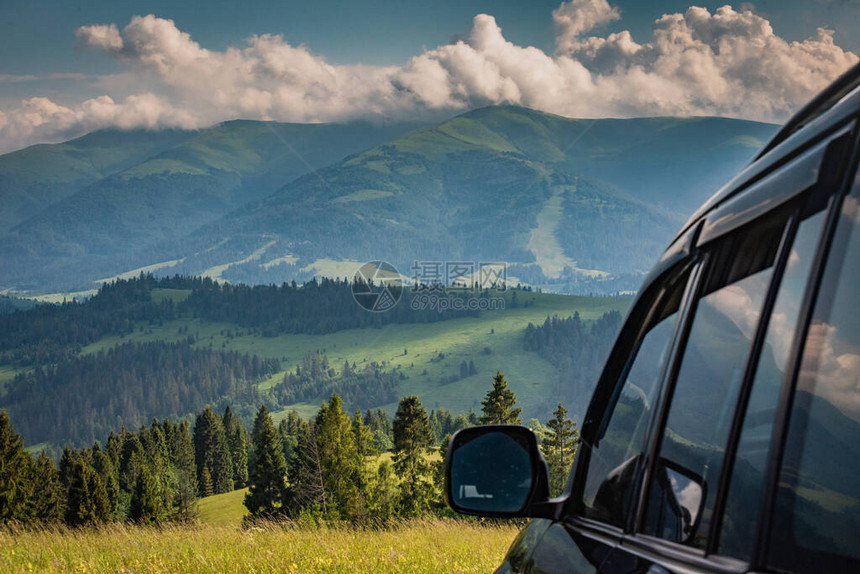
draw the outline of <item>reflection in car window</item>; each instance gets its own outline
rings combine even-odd
[[[724,241],[712,255],[703,295],[698,303],[675,386],[657,465],[650,492],[643,533],[703,548],[708,539],[711,516],[723,461],[723,457],[748,356],[772,273],[772,267],[786,219],[781,215]],[[663,466],[672,465],[701,481],[696,488],[704,494],[697,499],[705,505],[698,509],[684,509],[659,479]],[[748,245],[756,245],[758,249],[750,250]]]
[[[817,571],[858,571],[860,567],[860,478],[860,333],[860,315],[857,311],[857,293],[860,277],[860,179],[852,194],[845,198],[812,319],[806,336],[792,409],[780,478],[770,558],[774,564],[793,569],[813,569]]]
[[[603,431],[592,449],[584,491],[584,515],[621,527],[633,500],[635,480],[639,462],[646,445],[647,431],[663,368],[667,360],[677,323],[679,305],[686,282],[686,275],[675,287],[672,294],[665,298],[656,325],[649,330],[631,356],[612,403],[604,416]]]
[[[768,325],[740,436],[724,513],[720,538],[720,553],[749,560],[758,522],[758,515],[761,504],[762,484],[774,420],[782,386],[789,353],[808,276],[813,260],[826,212],[822,211],[800,223],[791,248]]]

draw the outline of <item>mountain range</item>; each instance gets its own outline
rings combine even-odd
[[[400,123],[291,124],[237,120],[196,131],[101,131],[61,144],[35,146],[0,157],[0,291],[27,294],[92,289],[101,280],[146,269],[160,273],[202,274],[232,281],[266,283],[305,279],[313,275],[351,275],[360,261],[386,260],[408,275],[415,262],[507,262],[509,278],[570,291],[632,290],[686,217],[751,158],[776,130],[774,125],[720,118],[569,119],[514,106],[494,106],[471,111],[434,126]]]

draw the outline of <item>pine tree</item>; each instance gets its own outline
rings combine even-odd
[[[318,511],[325,515],[328,511],[328,502],[329,498],[323,478],[323,470],[320,456],[316,421],[302,422],[298,435],[295,458],[289,469],[289,482],[288,513],[293,517],[297,517],[301,511],[308,509]]]
[[[141,441],[137,434],[126,432],[123,436],[123,444],[120,461],[119,476],[119,481],[121,489],[127,493],[132,493],[136,481],[136,477],[139,467],[145,462],[146,456],[145,450]]]
[[[120,490],[119,486],[118,475],[109,456],[98,447],[98,442],[94,447],[92,457],[93,461],[92,465],[93,469],[98,473],[104,485],[110,504],[111,510],[111,514],[116,517],[119,506]]]
[[[248,473],[248,447],[247,432],[240,418],[233,413],[230,406],[227,406],[223,418],[223,424],[231,456],[232,470],[232,475],[234,488],[241,488],[247,485],[249,476]]]
[[[201,473],[201,477],[199,483],[199,492],[201,499],[213,495],[213,483],[211,475],[208,466],[204,466]]]
[[[65,488],[60,481],[58,469],[51,458],[43,451],[33,464],[31,477],[32,489],[30,506],[33,518],[38,522],[45,525],[57,524],[62,520],[65,512],[66,498]]]
[[[137,523],[146,524],[155,524],[161,522],[164,516],[163,503],[158,484],[147,465],[142,465],[138,472],[130,505],[130,518]]]
[[[197,517],[197,502],[198,488],[194,449],[189,425],[187,421],[183,421],[171,431],[170,442],[171,464],[176,477],[173,502],[174,508],[173,512],[176,519],[188,523]],[[209,488],[211,493],[211,475]]]
[[[287,468],[283,453],[280,436],[276,430],[270,415],[264,404],[259,410],[254,425],[255,434],[252,438],[256,455],[256,462],[253,473],[250,478],[250,488],[244,499],[244,503],[252,515],[270,518],[284,512],[287,505],[287,489],[286,482]]]
[[[27,521],[27,502],[31,495],[32,486],[29,480],[30,470],[32,462],[31,456],[24,448],[24,443],[21,437],[15,431],[5,410],[0,412],[0,523],[16,520]]]
[[[481,401],[484,416],[480,417],[480,424],[521,424],[520,414],[522,410],[520,407],[514,408],[516,402],[516,398],[513,392],[507,388],[507,382],[503,374],[498,370],[493,380],[493,387],[487,394],[485,400]]]
[[[568,411],[563,407],[562,403],[558,403],[558,408],[553,412],[554,418],[549,420],[546,426],[551,430],[543,441],[542,448],[546,456],[550,474],[550,490],[553,496],[559,496],[562,491],[575,455],[578,436],[575,423],[566,417]]]
[[[355,439],[358,452],[361,457],[367,457],[376,456],[378,453],[375,448],[373,435],[368,427],[364,423],[361,409],[356,409],[352,419],[352,428]]]
[[[195,458],[198,470],[198,480],[202,488],[203,482],[203,469],[208,468],[211,478],[213,494],[218,494],[231,491],[233,487],[233,470],[228,445],[221,418],[217,416],[209,406],[197,416],[194,427]]]
[[[294,457],[298,441],[298,437],[302,424],[302,419],[295,410],[291,410],[288,414],[286,418],[282,420],[278,427],[278,431],[281,438],[285,459],[289,468]]]
[[[317,440],[324,484],[328,495],[327,505],[329,513],[334,513],[334,517],[353,519],[359,514],[359,506],[361,495],[359,490],[358,477],[363,461],[358,451],[349,416],[343,411],[341,398],[335,393],[327,404],[323,403],[317,415]]]
[[[368,492],[367,503],[369,516],[374,519],[383,523],[396,516],[399,502],[399,492],[392,465],[389,461],[383,461],[377,468],[376,473],[371,476]]]
[[[400,480],[400,508],[402,516],[413,517],[419,515],[430,506],[432,495],[432,485],[430,481],[430,466],[426,459],[429,447],[432,445],[433,439],[427,414],[416,395],[410,395],[400,400],[393,424],[394,442],[394,469]]]
[[[109,519],[111,514],[110,503],[105,488],[98,474],[82,460],[76,460],[72,466],[70,486],[68,492],[65,519],[66,523],[72,526],[85,526],[103,523]]]

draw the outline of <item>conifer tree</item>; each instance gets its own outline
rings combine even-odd
[[[433,439],[427,414],[416,395],[410,395],[400,400],[393,424],[394,444],[394,469],[400,480],[400,511],[403,516],[412,517],[419,515],[431,505],[432,485],[430,481],[430,466],[426,459],[429,447],[432,445]]]
[[[187,421],[182,421],[179,425],[175,425],[170,437],[170,444],[171,462],[176,478],[174,482],[175,486],[174,495],[174,515],[176,519],[185,522],[193,520],[197,515],[196,501],[198,492],[197,474],[195,460],[194,448],[189,425]],[[209,488],[211,493],[211,475]]]
[[[484,414],[480,419],[480,424],[521,424],[520,414],[522,410],[520,407],[514,408],[516,402],[516,398],[514,394],[508,387],[503,373],[498,370],[493,380],[493,387],[487,394],[485,400],[481,401],[482,406],[482,410]]]
[[[57,524],[62,520],[65,512],[66,498],[66,491],[59,478],[59,472],[52,459],[43,451],[33,464],[31,477],[32,489],[30,506],[33,518],[38,522],[45,525]]]
[[[293,409],[288,414],[286,418],[282,420],[278,427],[279,434],[281,438],[285,459],[289,467],[294,456],[298,441],[298,437],[302,424],[302,420],[297,411]]]
[[[142,442],[136,433],[126,432],[123,436],[123,443],[120,460],[119,477],[120,488],[127,493],[131,493],[133,490],[137,474],[139,467],[146,461],[146,454]]]
[[[333,394],[328,404],[323,403],[316,418],[317,428],[317,440],[323,480],[329,499],[327,503],[329,513],[335,512],[335,517],[353,519],[359,512],[360,493],[357,479],[363,462],[358,450],[350,419],[342,407],[343,403],[339,395]]]
[[[378,466],[375,474],[371,476],[367,499],[368,513],[370,517],[384,523],[397,515],[400,498],[395,474],[391,463],[386,460]]]
[[[162,521],[164,514],[162,498],[159,492],[158,482],[149,469],[148,465],[142,465],[138,471],[134,488],[131,499],[129,516],[133,521],[143,524],[155,524]]]
[[[358,452],[361,457],[367,457],[378,455],[374,443],[373,436],[370,430],[364,423],[361,409],[356,409],[352,419],[352,428],[355,439]]]
[[[230,406],[227,406],[223,418],[223,423],[231,458],[234,488],[243,488],[248,482],[248,447],[247,432],[240,418],[233,413]]]
[[[202,488],[204,483],[203,476],[204,467],[209,470],[213,495],[231,491],[233,487],[233,470],[222,421],[209,406],[202,412],[197,416],[194,427],[195,458],[198,470],[198,478],[201,488],[201,496],[204,496]]]
[[[244,499],[244,503],[252,515],[270,518],[282,513],[286,510],[287,502],[287,489],[286,482],[287,468],[283,453],[280,436],[276,430],[268,410],[263,404],[259,410],[254,425],[255,432],[253,438],[254,448],[256,455],[256,462],[253,473],[250,477],[250,488]]]
[[[324,515],[328,513],[328,502],[329,498],[323,478],[323,470],[320,456],[316,421],[303,421],[300,426],[294,459],[289,468],[289,493],[288,502],[289,514],[293,517],[298,516],[301,511],[309,509],[320,512]]]
[[[71,482],[72,470],[74,466],[74,462],[80,458],[79,453],[66,445],[61,455],[58,467],[60,481],[67,490]]]
[[[111,514],[110,505],[107,494],[101,479],[96,472],[80,459],[75,461],[72,467],[65,516],[66,523],[72,526],[85,526],[103,523],[109,519]]]
[[[550,473],[550,491],[553,496],[559,496],[562,491],[575,455],[578,436],[575,423],[566,416],[568,411],[563,407],[562,403],[558,403],[558,408],[553,412],[554,418],[549,420],[546,425],[550,431],[542,443],[542,449],[546,455]]]
[[[0,414],[0,524],[13,520],[26,520],[27,516],[26,504],[31,494],[31,485],[29,479],[30,469],[32,462],[31,456],[24,448],[24,443],[21,437],[16,433],[7,413],[4,409]]]
[[[120,491],[117,473],[109,456],[98,447],[98,442],[94,447],[92,457],[93,461],[92,465],[93,469],[97,472],[103,483],[110,503],[111,513],[116,518],[119,505]]]
[[[213,484],[211,474],[209,470],[208,466],[204,466],[201,474],[201,478],[198,485],[199,489],[199,495],[202,499],[213,495]]]

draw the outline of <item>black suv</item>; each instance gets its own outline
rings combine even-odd
[[[498,572],[540,573],[571,572],[759,571],[860,572],[860,203],[858,122],[860,114],[860,65],[835,82],[788,123],[749,166],[703,206],[682,229],[643,284],[602,373],[581,428],[581,443],[563,496],[549,498],[546,466],[532,432],[525,427],[504,425],[468,428],[452,437],[446,463],[448,501],[456,511],[483,516],[534,518],[515,540]]]

